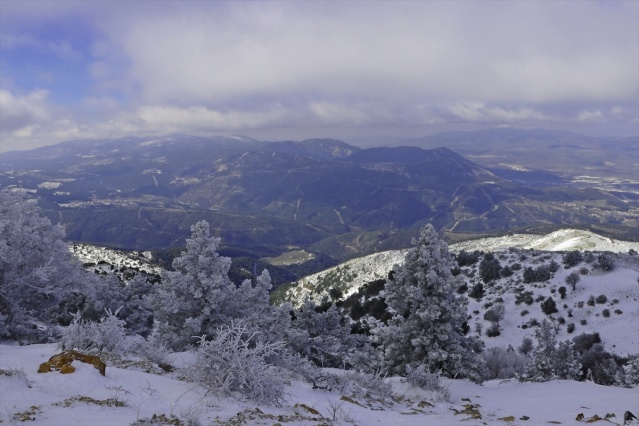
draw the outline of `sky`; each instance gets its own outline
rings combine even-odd
[[[639,0],[405,1],[124,1],[0,0],[0,151],[23,150],[66,140],[171,134],[220,135],[240,134],[267,140],[335,137],[353,142],[382,137],[395,139],[423,136],[446,130],[469,130],[503,126],[560,129],[590,135],[625,136],[639,134]]]

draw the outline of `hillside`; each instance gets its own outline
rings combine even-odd
[[[508,266],[511,274],[486,282],[482,280],[480,264],[483,256],[479,255],[473,263],[459,268],[467,288],[465,294],[471,294],[474,286],[483,286],[483,295],[478,298],[468,297],[469,325],[473,333],[479,335],[488,346],[519,346],[524,336],[531,336],[535,327],[545,318],[552,318],[559,328],[558,338],[563,339],[592,330],[599,332],[607,349],[621,355],[639,353],[639,336],[628,334],[627,330],[639,329],[639,254],[639,244],[608,239],[589,232],[573,230],[563,230],[544,236],[514,235],[510,237],[483,239],[450,246],[452,252],[481,250],[487,252],[493,252],[501,267]],[[393,264],[402,264],[404,254],[400,251],[390,251],[353,260],[319,273],[304,278],[286,288],[280,288],[273,297],[277,301],[288,300],[298,307],[307,297],[319,304],[326,300],[344,300],[350,296],[355,297],[364,284],[386,278]],[[485,333],[491,324],[482,317],[494,303],[504,303],[506,315],[500,325],[501,335],[488,338]],[[562,254],[572,250],[590,250],[593,260],[568,268],[562,266]],[[552,270],[552,261],[557,264],[557,269],[550,277],[539,282],[526,282],[523,275],[527,267],[535,269],[544,266]],[[614,260],[614,268],[609,272],[598,267],[596,260],[601,252],[618,251],[610,255]],[[541,305],[549,296],[556,302],[558,312],[549,316],[542,312]],[[571,272],[578,272],[580,279],[575,291],[571,291],[565,280]],[[589,300],[604,295],[606,301],[589,304]],[[565,299],[559,296],[559,287],[568,287]],[[342,296],[336,299],[332,288],[337,288]],[[573,331],[567,332],[570,323]],[[633,249],[635,254],[627,253]]]
[[[328,297],[328,290],[336,284],[346,298],[356,292],[358,288],[369,282],[385,278],[395,264],[402,264],[404,250],[391,250],[350,260],[339,265],[302,278],[277,292],[276,300],[289,300],[298,306],[307,296],[319,304],[323,298]],[[571,229],[564,229],[545,235],[523,234],[516,234],[500,237],[481,238],[450,245],[449,250],[454,253],[464,250],[470,252],[477,250],[484,251],[503,251],[509,248],[531,249],[543,251],[564,251],[575,250],[608,251],[620,253],[626,253],[632,249],[639,252],[639,243],[615,240],[587,231]]]

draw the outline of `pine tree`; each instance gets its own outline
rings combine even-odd
[[[574,348],[574,342],[567,340],[558,344],[558,345],[553,356],[554,370],[554,376],[558,379],[570,380],[577,379],[581,373],[581,365],[578,361],[576,352]]]
[[[527,368],[527,375],[530,380],[535,381],[545,381],[555,379],[561,379],[570,380],[578,378],[581,373],[581,365],[578,360],[578,355],[575,349],[575,344],[571,341],[564,341],[558,344],[556,338],[556,332],[552,324],[548,321],[544,319],[539,328],[535,331],[535,335],[537,342],[537,346],[533,352],[533,356]]]
[[[229,327],[234,320],[240,320],[258,342],[281,341],[287,333],[290,322],[290,315],[284,309],[272,307],[269,303],[269,292],[272,287],[270,276],[266,270],[256,278],[254,286],[251,280],[246,280],[237,288],[227,275],[232,261],[228,258],[219,256],[217,252],[220,240],[210,236],[209,224],[205,221],[200,221],[191,227],[192,237],[186,240],[186,251],[172,263],[174,271],[164,273],[156,292],[151,298],[157,325],[156,331],[162,343],[175,350],[180,350],[196,343],[204,335],[211,339],[222,327]]]
[[[466,377],[480,381],[481,359],[476,355],[482,348],[476,339],[464,337],[464,325],[467,314],[466,304],[455,293],[460,284],[459,277],[454,277],[450,271],[457,265],[448,251],[447,244],[439,238],[434,228],[429,224],[421,230],[418,238],[413,240],[414,247],[407,252],[403,266],[395,266],[392,279],[387,280],[383,294],[393,316],[387,325],[379,331],[386,373],[395,374],[405,374],[409,366],[416,367],[423,364],[432,372],[440,371],[449,376]]]
[[[550,322],[544,319],[539,328],[535,330],[535,337],[537,341],[537,345],[533,352],[533,355],[526,372],[528,378],[533,381],[545,381],[554,378],[555,365],[554,364],[556,345],[557,344],[555,331]]]
[[[231,318],[237,317],[233,301],[237,292],[235,285],[229,280],[228,273],[231,263],[229,258],[219,256],[217,252],[220,240],[210,236],[209,224],[203,220],[191,226],[192,237],[186,240],[186,251],[172,262],[174,271],[165,272],[152,300],[155,316],[158,326],[157,331],[165,344],[176,350],[182,349],[197,342],[196,338],[204,335],[213,336],[219,327],[230,323]]]

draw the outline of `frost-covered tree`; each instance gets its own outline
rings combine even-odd
[[[479,270],[479,274],[485,284],[489,282],[497,279],[500,277],[502,268],[498,259],[494,255],[493,253],[486,253],[480,263]]]
[[[195,343],[202,336],[213,336],[221,326],[229,326],[233,320],[242,320],[256,340],[263,342],[281,340],[286,334],[290,320],[288,313],[282,308],[276,308],[269,305],[269,292],[272,286],[268,271],[263,271],[254,284],[250,280],[246,280],[237,288],[227,275],[232,261],[228,258],[219,256],[217,252],[220,240],[210,235],[209,224],[203,220],[191,226],[192,236],[186,240],[186,251],[173,261],[173,271],[165,272],[155,294],[151,298],[157,325],[156,331],[162,343],[177,351]]]
[[[20,192],[3,189],[0,193],[0,337],[37,339],[38,329],[34,325],[34,320],[46,324],[51,323],[51,311],[74,290],[80,290],[88,278],[63,242],[64,232],[60,225],[53,225],[47,218],[40,216],[39,209],[34,200],[29,200]]]
[[[533,351],[531,361],[527,367],[527,377],[533,381],[545,381],[553,378],[554,364],[553,359],[557,341],[555,331],[550,322],[544,319],[538,329],[535,330],[535,337],[537,341],[537,345]]]
[[[496,303],[485,313],[484,318],[486,320],[494,323],[499,327],[499,321],[503,320],[505,316],[505,305],[502,303]]]
[[[573,251],[570,251],[564,254],[562,258],[562,262],[565,266],[566,270],[578,264],[583,260],[583,256],[581,252],[577,250]]]
[[[554,363],[554,377],[558,379],[571,380],[577,379],[581,373],[581,365],[578,361],[577,354],[574,348],[574,342],[567,340],[559,343],[554,353],[553,359]]]
[[[392,278],[387,280],[383,293],[392,316],[387,325],[379,330],[379,337],[383,353],[385,373],[405,375],[408,366],[416,366],[423,364],[432,372],[439,371],[448,376],[466,377],[480,381],[481,360],[478,356],[481,346],[476,338],[466,338],[464,333],[467,310],[465,302],[457,295],[456,291],[460,284],[460,277],[453,276],[451,271],[456,265],[445,242],[439,238],[433,226],[428,224],[419,232],[419,237],[413,240],[414,247],[407,252],[403,266],[395,266]]]
[[[369,341],[364,335],[351,334],[348,325],[344,323],[344,320],[333,303],[326,311],[320,311],[312,301],[306,300],[299,310],[295,311],[295,319],[292,323],[287,339],[292,349],[296,352],[301,354],[312,361],[317,365],[323,367],[353,367],[366,370],[371,368],[371,364],[377,365],[377,360]]]
[[[556,332],[552,324],[548,321],[544,319],[539,328],[535,331],[535,335],[537,342],[532,358],[526,370],[527,378],[533,381],[545,381],[555,379],[575,379],[579,377],[581,370],[581,365],[578,360],[573,341],[566,341],[562,342],[557,345]]]
[[[619,385],[629,387],[633,387],[639,385],[639,354],[631,357],[625,365],[619,370],[617,375],[616,380]]]
[[[165,272],[152,300],[157,326],[157,333],[166,344],[175,350],[182,349],[197,342],[195,336],[213,336],[219,327],[230,323],[231,319],[236,317],[234,300],[237,292],[235,285],[229,280],[228,272],[232,262],[229,258],[219,256],[217,252],[220,240],[210,235],[209,223],[201,220],[191,227],[192,237],[186,240],[186,250],[172,262],[173,271]]]

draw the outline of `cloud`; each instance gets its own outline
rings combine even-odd
[[[189,131],[233,131],[258,128],[285,124],[294,112],[276,104],[267,109],[261,109],[257,111],[250,111],[234,110],[220,111],[201,106],[182,108],[171,106],[146,106],[139,109],[136,114],[137,119],[150,129],[161,129],[166,132]]]
[[[489,106],[481,102],[463,102],[457,103],[449,107],[449,111],[456,117],[465,121],[479,123],[483,122],[494,123],[504,123],[534,121],[546,121],[550,119],[542,113],[533,109],[520,107],[516,108],[508,108],[497,106]]]
[[[3,137],[18,140],[42,141],[65,137],[98,137],[178,131],[188,133],[258,132],[275,129],[322,137],[326,132],[362,133],[407,131],[428,133],[430,129],[467,124],[561,126],[578,130],[588,123],[636,134],[639,92],[639,44],[639,3],[590,1],[516,2],[493,1],[295,2],[264,1],[256,2],[153,2],[85,2],[61,1],[55,2],[5,2],[0,17],[0,48],[8,54],[0,61],[3,112],[10,111],[2,121]],[[46,53],[38,62],[29,57]]]
[[[5,133],[18,132],[22,131],[25,134],[29,134],[28,128],[47,120],[50,118],[46,102],[48,95],[48,91],[44,90],[37,90],[23,96],[15,95],[5,90],[0,90],[0,132]]]
[[[631,41],[637,32],[620,31],[611,26],[637,29],[636,22],[630,26],[628,13],[637,7],[608,12],[620,20],[614,25],[610,16],[601,17],[597,3],[490,2],[457,2],[368,3],[365,9],[355,2],[346,4],[257,2],[230,4],[223,11],[194,8],[172,14],[141,16],[133,23],[109,37],[131,61],[129,77],[138,83],[146,102],[221,103],[239,99],[249,101],[255,97],[315,96],[333,100],[342,96],[365,97],[392,102],[429,98],[478,99],[488,102],[553,102],[574,99],[628,99],[638,92],[637,41]]]

